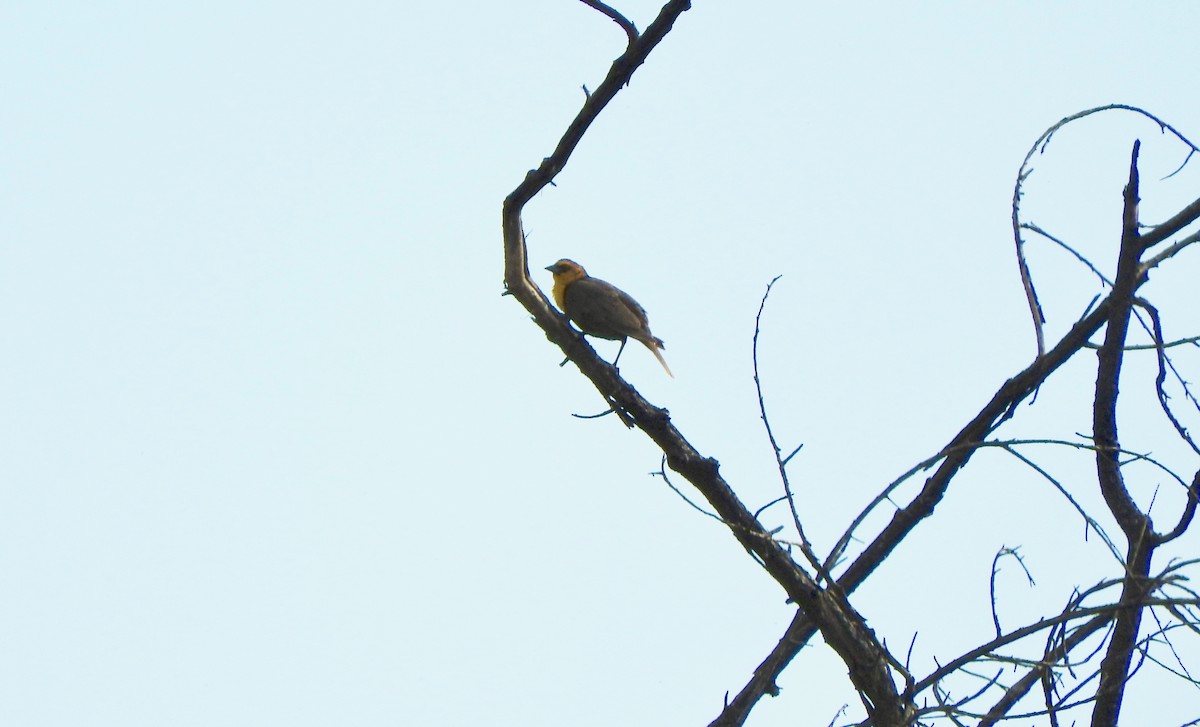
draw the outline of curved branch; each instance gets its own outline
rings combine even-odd
[[[1198,504],[1200,500],[1200,470],[1198,470],[1188,488],[1188,500],[1177,524],[1172,530],[1158,537],[1159,543],[1166,543],[1174,540],[1181,536],[1189,527],[1196,513]]]
[[[1044,152],[1055,133],[1068,124],[1097,113],[1115,110],[1129,111],[1143,116],[1156,123],[1163,132],[1169,132],[1190,148],[1188,159],[1200,149],[1170,124],[1139,107],[1123,104],[1111,104],[1082,111],[1064,118],[1045,130],[1028,150],[1019,168],[1011,204],[1011,221],[1020,276],[1035,328],[1038,357],[1043,354],[1045,345],[1043,328],[1045,320],[1035,289],[1024,251],[1025,242],[1021,234],[1023,224],[1020,219],[1020,201],[1023,195],[1023,185],[1034,170],[1028,166],[1034,154]],[[1150,246],[1165,239],[1200,217],[1200,198],[1172,218],[1158,226],[1143,238],[1143,244]]]
[[[597,10],[611,19],[619,25],[625,32],[628,38],[629,47],[638,41],[638,33],[634,24],[617,11],[604,3],[594,0],[581,0],[584,4]]]
[[[1081,516],[1088,527],[1094,530],[1107,547],[1118,564],[1123,562],[1116,545],[1100,523],[1090,516],[1074,496],[1055,478],[1039,465],[1021,453],[1011,446],[1001,446],[1002,450],[1006,451],[1035,471],[1052,484],[1055,488]],[[1086,447],[1092,449],[1095,447]]]
[[[1158,371],[1155,381],[1155,388],[1160,407],[1180,437],[1196,454],[1200,455],[1200,449],[1186,429],[1172,411],[1168,402],[1168,397],[1164,387],[1166,377],[1168,360],[1166,356],[1160,315],[1158,309],[1148,301],[1136,296],[1133,303],[1147,312],[1151,320],[1152,336],[1157,355]]]
[[[553,308],[544,294],[529,278],[527,251],[521,218],[525,205],[558,175],[590,126],[670,30],[681,14],[690,8],[690,0],[672,0],[665,5],[649,28],[614,61],[606,77],[586,101],[561,138],[552,153],[537,168],[528,172],[523,180],[504,201],[502,211],[505,263],[504,281],[506,290],[522,304],[550,339],[588,376],[609,405],[617,410],[612,392],[622,389],[624,398],[628,398],[632,389],[599,357],[588,343],[566,323],[566,319]],[[634,423],[623,414],[622,419],[629,427]]]
[[[1129,181],[1125,187],[1120,250],[1111,301],[1111,313],[1108,317],[1104,343],[1100,349],[1093,410],[1093,440],[1096,445],[1097,470],[1101,491],[1110,510],[1131,543],[1151,530],[1147,517],[1137,508],[1124,484],[1118,454],[1120,447],[1117,430],[1116,411],[1119,381],[1126,339],[1136,290],[1139,285],[1139,259],[1142,249],[1138,228],[1139,178],[1137,165],[1140,142],[1135,142],[1132,153]]]

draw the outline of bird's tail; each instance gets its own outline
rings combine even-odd
[[[653,338],[648,341],[643,340],[642,343],[653,353],[669,376],[674,379],[673,374],[670,369],[661,353],[661,349],[665,347],[662,340],[657,338]]]

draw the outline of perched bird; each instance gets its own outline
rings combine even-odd
[[[608,282],[589,276],[582,266],[568,259],[562,259],[545,269],[553,273],[554,283],[552,293],[559,308],[586,334],[602,338],[621,341],[621,347],[613,363],[615,367],[628,338],[634,338],[644,344],[655,356],[669,375],[674,377],[660,352],[664,347],[663,341],[651,333],[646,312],[633,298]]]

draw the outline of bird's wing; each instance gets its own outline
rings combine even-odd
[[[638,337],[647,327],[645,311],[632,297],[605,281],[592,278],[586,278],[574,282],[566,289],[565,300],[568,314],[585,333],[604,338],[621,339],[631,336]]]

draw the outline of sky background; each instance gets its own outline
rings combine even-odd
[[[115,2],[8,3],[0,19],[0,603],[0,724],[28,727],[91,725],[706,725],[743,685],[792,617],[782,592],[717,523],[697,513],[655,477],[660,453],[612,419],[572,419],[604,408],[594,389],[502,291],[501,201],[549,151],[626,42],[617,25],[573,0],[507,3]],[[696,3],[590,130],[566,169],[524,215],[534,280],[549,292],[548,264],[567,256],[634,295],[646,307],[676,379],[637,345],[624,353],[621,370],[722,472],[752,511],[782,494],[755,400],[750,355],[755,313],[768,281],[781,274],[763,317],[759,362],[773,425],[784,449],[805,444],[790,469],[809,536],[822,553],[885,484],[939,449],[1036,350],[1013,254],[1009,207],[1019,163],[1041,132],[1067,114],[1107,103],[1137,104],[1200,140],[1194,3]],[[988,576],[997,549],[1019,546],[1036,587],[1008,560],[997,583],[1006,628],[1055,611],[1073,591],[1115,574],[1112,561],[1059,494],[1008,455],[982,452],[939,509],[854,598],[879,636],[925,671],[989,637]],[[1143,221],[1159,221],[1198,195],[1200,165],[1160,182],[1185,159],[1185,148],[1145,119],[1117,111],[1084,120],[1058,133],[1027,183],[1024,214],[1112,271],[1131,141],[1142,138]],[[814,640],[751,717],[751,726],[824,725],[860,714],[842,665]],[[1074,439],[1090,430],[1091,354],[1063,368],[1001,435]],[[1172,442],[1153,401],[1153,363],[1143,355],[1128,365],[1121,414],[1127,445],[1191,474],[1196,460]],[[1053,342],[1100,289],[1061,249],[1036,241],[1029,251]],[[1178,724],[1200,716],[1198,691],[1151,665],[1126,700],[1128,723]],[[1194,253],[1155,273],[1145,292],[1163,310],[1168,339],[1197,334]],[[1088,455],[1046,446],[1029,450],[1088,507],[1100,507]],[[1130,487],[1164,524],[1179,512],[1180,488],[1147,467]],[[616,6],[644,29],[659,6],[638,0]],[[1192,533],[1162,557],[1195,555],[1200,538]],[[891,513],[883,510],[863,528],[868,539]],[[787,522],[778,506],[762,517],[770,527]]]

